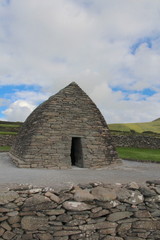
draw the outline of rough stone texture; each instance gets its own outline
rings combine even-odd
[[[139,135],[112,135],[112,139],[116,147],[132,147],[143,148],[156,149],[160,149],[160,138],[158,137],[154,137]]]
[[[11,192],[7,192],[3,193],[5,192],[0,193],[0,204],[5,204],[9,202],[14,200],[19,197],[18,193],[17,193],[13,191],[9,191]]]
[[[95,198],[96,199],[102,201],[108,201],[115,200],[117,196],[116,195],[115,191],[112,189],[113,190],[109,189],[108,189],[101,187],[97,187],[93,189],[92,192],[92,193]]]
[[[92,206],[85,203],[74,201],[75,202],[71,201],[66,201],[63,205],[64,208],[71,211],[79,211],[77,212],[82,211],[89,210],[93,207]]]
[[[9,135],[5,134],[7,135],[0,135],[0,146],[12,146],[15,140],[16,136],[17,135]],[[17,129],[16,130],[17,132]]]
[[[27,186],[11,187],[6,190],[7,195],[3,195],[3,203],[0,203],[0,240],[6,239],[10,240],[35,240],[81,240],[140,240],[156,240],[160,239],[160,202],[156,199],[160,199],[160,195],[157,191],[160,187],[160,181],[151,181],[145,186],[141,186],[135,183],[134,184],[121,185],[113,185],[101,184],[101,189],[98,193],[107,193],[112,191],[118,193],[114,196],[114,200],[106,198],[106,199],[88,199],[87,193],[90,194],[95,191],[97,195],[97,189],[96,184],[86,184],[86,187],[74,186],[72,189],[61,192],[56,192],[52,189],[44,188],[35,188],[31,186]],[[137,198],[137,194],[143,197],[143,201],[137,201],[135,205],[129,200],[131,196]],[[75,195],[78,190],[78,199],[76,200]],[[8,197],[10,193],[15,197]],[[66,194],[68,196],[66,201],[65,198]],[[50,203],[53,203],[52,208]],[[81,202],[78,201],[80,198]],[[0,191],[0,193],[5,193]]]
[[[23,216],[21,223],[22,229],[28,230],[32,230],[32,231],[36,230],[40,230],[43,229],[43,228],[48,226],[48,219],[43,217],[37,217],[29,216],[25,216],[24,218]]]
[[[11,155],[17,166],[22,167],[35,168],[39,167],[52,168],[70,168],[72,164],[81,167],[98,168],[103,167],[117,160],[117,154],[113,145],[111,136],[107,125],[102,115],[96,106],[81,88],[75,83],[71,83],[70,85],[63,89],[55,95],[51,97],[32,112],[23,125],[11,150]],[[71,149],[73,146],[73,141],[76,146],[74,146],[75,150],[74,154],[75,156],[75,162],[71,162]]]
[[[116,212],[109,215],[108,220],[111,221],[115,222],[116,221],[126,218],[128,218],[133,215],[131,212],[126,212],[128,211],[124,212]]]
[[[83,190],[76,190],[74,196],[74,200],[82,202],[80,201],[93,201],[94,200],[94,196],[87,191]]]

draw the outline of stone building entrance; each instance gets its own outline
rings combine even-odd
[[[83,167],[83,153],[82,148],[81,137],[72,137],[71,150],[71,162],[72,166]]]

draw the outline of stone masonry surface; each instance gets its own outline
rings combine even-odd
[[[118,147],[134,147],[141,148],[156,149],[160,149],[160,138],[158,137],[142,136],[138,135],[140,136],[129,135],[131,136],[123,135],[115,136],[117,135],[112,135],[112,140],[115,146]],[[12,146],[15,140],[16,136],[17,135],[1,135],[0,138],[0,146]]]
[[[0,135],[0,146],[12,146],[13,142],[14,143],[16,136],[17,135]]]
[[[75,151],[78,156],[77,160],[75,160],[75,165],[79,167],[96,168],[105,166],[117,160],[117,154],[113,145],[111,136],[107,125],[102,115],[96,106],[83,90],[75,83],[71,83],[70,85],[63,89],[58,93],[50,98],[33,111],[23,125],[12,148],[11,153],[16,164],[20,167],[37,168],[37,167],[52,168],[70,168],[72,164],[71,159],[72,140],[78,141]]]
[[[0,240],[30,240],[34,239],[39,240],[97,240],[101,239],[106,240],[160,240],[160,179],[153,181],[149,181],[144,185],[139,185],[134,182],[127,184],[116,184],[112,185],[99,183],[93,183],[73,186],[56,192],[53,188],[40,188],[29,185],[21,185],[13,184],[12,187],[1,185],[0,188]]]
[[[156,137],[143,136],[131,135],[123,135],[115,136],[117,135],[112,135],[112,139],[116,147],[130,147],[143,148],[156,149],[160,149],[160,138]]]

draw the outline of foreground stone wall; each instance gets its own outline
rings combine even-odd
[[[160,149],[160,138],[146,136],[130,135],[112,135],[112,139],[115,145],[115,146],[124,147],[132,147],[143,148],[156,149]]]
[[[4,187],[0,187],[0,239],[29,240],[33,239],[44,240],[67,240],[72,239],[96,240],[100,239],[107,240],[145,240],[143,239],[153,240],[160,239],[160,180],[148,182],[146,186],[139,186],[135,183],[131,183],[127,185],[115,184],[116,185],[91,184],[72,187],[69,189],[57,192],[50,188],[38,188],[22,185],[15,185],[10,188]]]

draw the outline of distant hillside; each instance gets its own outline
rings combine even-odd
[[[17,133],[19,129],[22,124],[21,122],[12,122],[4,121],[0,121],[0,134],[3,135],[10,134],[8,135],[13,135],[17,134]]]
[[[151,132],[156,133],[160,133],[160,118],[157,119],[151,122],[137,123],[132,123],[112,124],[108,124],[110,130],[115,131],[131,132],[135,132],[134,131],[138,133],[146,133],[146,134]]]

